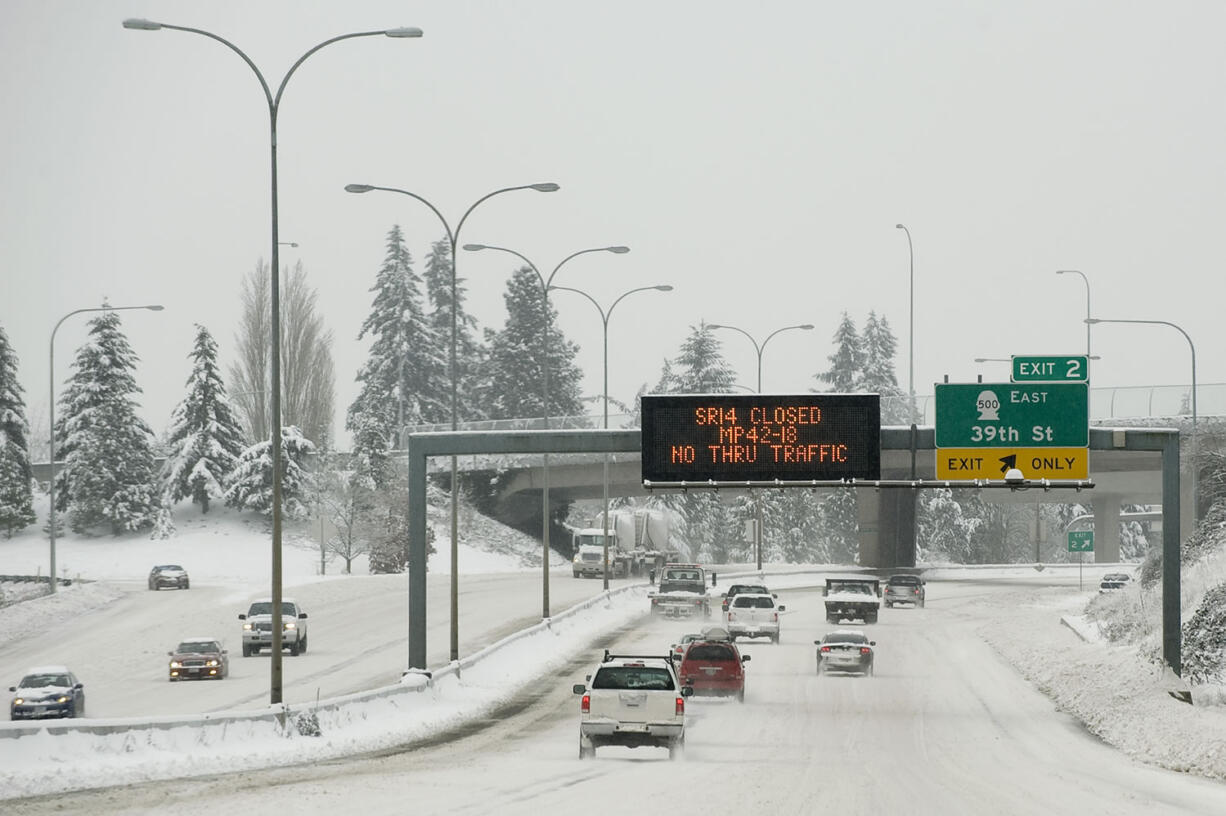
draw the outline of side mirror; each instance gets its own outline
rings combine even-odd
[[[782,605],[778,605],[777,610],[778,612],[782,612],[786,611],[786,606]]]
[[[307,613],[303,612],[298,615],[299,619],[304,619],[308,618]]]
[[[877,642],[873,641],[869,641],[869,645],[871,646],[875,646]]]
[[[224,655],[228,654],[228,650],[224,649],[221,652],[222,655]]]
[[[574,684],[572,688],[572,692],[576,695],[580,695],[584,693],[586,689],[584,684]]]
[[[73,686],[74,689],[79,690],[83,690],[83,683],[79,682]]]
[[[821,641],[820,640],[816,640],[812,643],[814,643],[814,645],[821,645]]]
[[[711,574],[711,586],[716,586],[717,582],[717,575],[714,571]]]
[[[246,614],[240,614],[237,616],[239,620],[246,620],[247,617]]]
[[[174,654],[174,652],[172,651],[168,651],[167,654],[169,656],[173,656]]]
[[[741,659],[743,663],[747,662],[751,659],[751,655],[745,654],[747,655],[742,655]]]
[[[682,697],[689,697],[693,695],[694,691],[692,686],[687,685],[682,687],[680,691]]]

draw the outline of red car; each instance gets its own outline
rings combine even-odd
[[[707,632],[705,639],[692,642],[686,650],[678,673],[681,683],[692,688],[694,696],[735,696],[740,703],[744,701],[745,687],[744,663],[751,658],[747,655],[741,655],[735,644],[723,633],[722,637],[716,630]]]

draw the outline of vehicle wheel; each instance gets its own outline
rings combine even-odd
[[[243,644],[242,649],[242,653],[243,657],[250,657],[253,653],[253,649],[247,644]]]
[[[870,624],[876,623],[878,620],[878,612],[873,612],[867,614],[865,618],[865,623]]]
[[[186,581],[185,581],[182,588],[186,590],[190,589],[190,582]]]
[[[743,687],[737,692],[737,701],[740,703],[744,703],[745,699],[745,691]]]
[[[672,740],[669,744],[668,748],[669,752],[669,759],[674,760],[684,756],[684,748],[685,746],[684,737],[683,737]]]
[[[581,736],[579,744],[579,759],[594,758],[595,756],[595,746],[588,740],[584,740]]]
[[[771,642],[777,645],[779,642],[780,635],[777,633],[771,636]]]
[[[301,640],[300,647],[300,653],[306,653],[308,646],[308,638],[304,635]]]
[[[874,664],[870,663],[866,673],[868,677],[874,677]]]
[[[820,677],[823,673],[823,667],[820,659],[818,659],[816,665],[816,675]]]
[[[300,648],[299,644],[296,640],[295,642],[289,645],[290,656],[298,656],[300,653]]]
[[[924,608],[925,606],[925,600],[921,599],[918,604],[919,608]]]

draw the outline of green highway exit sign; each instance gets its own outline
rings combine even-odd
[[[1011,357],[1012,364],[1011,381],[1015,383],[1043,381],[1070,382],[1088,382],[1088,355],[1056,356],[1029,356],[1015,355]]]
[[[1088,383],[1043,382],[1024,384],[1005,383],[935,384],[935,440],[937,448],[1088,447]]]
[[[1068,547],[1068,552],[1094,552],[1094,535],[1093,531],[1070,531],[1067,533]]]

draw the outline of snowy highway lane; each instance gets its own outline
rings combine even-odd
[[[701,806],[704,812],[975,814],[1226,814],[1226,784],[1146,766],[1099,742],[1016,673],[978,635],[980,605],[1017,588],[978,582],[929,582],[929,607],[883,610],[880,623],[865,628],[877,642],[877,672],[873,678],[815,674],[814,640],[826,631],[820,595],[816,590],[780,591],[787,608],[780,645],[741,641],[750,660],[746,701],[692,699],[685,759],[671,763],[663,749],[601,748],[593,761],[577,759],[577,703],[569,688],[586,674],[604,644],[619,651],[660,653],[692,624],[655,620],[605,641],[531,688],[496,716],[408,752],[331,763],[5,803],[14,815],[72,812],[153,814],[204,802],[221,811],[324,813],[334,812],[464,814],[635,813]]]
[[[144,584],[132,582],[121,598],[101,609],[60,624],[39,637],[20,639],[0,647],[0,669],[8,687],[29,667],[65,663],[84,682],[88,718],[136,717],[264,708],[269,702],[270,660],[267,650],[247,658],[242,657],[240,613],[246,612],[251,599],[269,594],[193,582],[191,590],[148,591]],[[395,684],[407,664],[407,578],[401,575],[320,580],[285,589],[284,596],[298,600],[308,615],[308,652],[295,657],[283,652],[283,700],[292,704]],[[540,622],[542,580],[538,571],[465,576],[460,581],[460,654],[468,655],[509,633]],[[183,639],[193,637],[219,637],[230,657],[230,676],[223,680],[168,682],[168,651]],[[431,577],[428,587],[428,653],[431,666],[447,664],[450,644],[449,575],[441,574]],[[551,608],[561,610],[600,593],[603,582],[566,577],[551,575]]]

